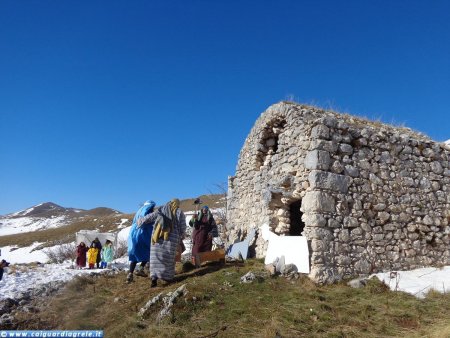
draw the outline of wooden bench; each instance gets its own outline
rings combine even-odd
[[[225,250],[223,249],[217,249],[213,251],[203,252],[193,255],[195,256],[191,259],[193,260],[193,264],[198,268],[200,267],[202,263],[209,261],[216,261],[225,263]]]

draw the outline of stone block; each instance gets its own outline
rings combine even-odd
[[[349,165],[346,165],[345,168],[345,173],[349,176],[354,177],[358,177],[359,175],[359,170],[353,166]]]
[[[337,125],[337,119],[335,117],[327,116],[328,117],[324,117],[323,122],[325,125],[331,128],[335,128]]]
[[[373,237],[374,242],[376,242],[380,241],[384,239],[384,234],[382,233],[378,234],[374,234]]]
[[[314,127],[313,127],[311,131],[311,138],[320,139],[329,139],[330,137],[330,130],[327,126],[323,125],[318,125]]]
[[[374,210],[379,211],[385,210],[386,209],[386,205],[383,203],[379,203],[374,206]]]
[[[354,228],[351,232],[350,234],[352,238],[354,238],[358,237],[362,235],[362,229],[360,228]]]
[[[305,224],[305,226],[310,227],[324,227],[327,225],[327,221],[325,217],[319,214],[309,214],[305,213],[302,217],[302,220]]]
[[[312,251],[317,252],[321,252],[325,251],[326,247],[324,241],[318,239],[315,239],[311,240],[311,247]]]
[[[318,150],[314,150],[307,153],[304,164],[306,169],[310,169],[314,170],[316,169],[323,170],[327,170],[330,166],[330,156],[328,152],[326,151]]]
[[[322,228],[314,227],[316,228],[311,228],[309,232],[309,238],[314,239],[318,239],[322,240],[331,241],[333,238],[332,232],[323,228]]]
[[[363,274],[368,274],[372,272],[372,267],[370,263],[366,260],[365,259],[361,259],[355,263],[355,270],[360,273]]]
[[[377,254],[381,254],[385,252],[385,248],[383,247],[375,247],[374,250]]]
[[[332,141],[331,141],[316,139],[317,140],[312,140],[310,144],[310,150],[322,150],[327,151],[331,153],[336,153],[337,149],[338,149],[338,145],[336,142]]]
[[[430,227],[429,227],[425,225],[419,225],[419,230],[424,233],[430,232],[431,231]]]
[[[328,221],[328,226],[331,228],[339,228],[341,227],[341,223],[338,221],[334,219],[330,218]]]
[[[422,154],[424,157],[431,158],[435,156],[435,154],[433,150],[428,148],[425,148],[422,152]]]
[[[337,258],[336,256],[336,261],[338,265],[345,266],[350,265],[351,261],[350,257],[346,256],[338,256]]]
[[[337,174],[325,171],[313,170],[309,175],[308,179],[310,184],[311,188],[316,189],[321,189],[330,190],[342,193],[347,193],[350,182],[350,178],[344,175]]]
[[[321,212],[330,213],[335,212],[335,201],[333,197],[326,193],[321,191],[311,191],[307,192],[302,202],[302,212]]]
[[[359,223],[357,219],[353,217],[345,217],[344,220],[344,227],[349,228],[354,228],[358,227]]]
[[[344,166],[339,162],[341,161],[334,161],[331,167],[331,170],[334,172],[339,174],[343,172],[344,170]]]
[[[369,174],[369,178],[371,182],[372,183],[378,185],[383,185],[383,181],[378,177],[375,174],[371,173]]]
[[[397,229],[397,227],[396,223],[388,223],[383,226],[384,231],[393,231]]]
[[[342,229],[338,236],[339,240],[345,243],[347,243],[350,239],[349,233],[348,229]]]
[[[278,208],[277,215],[280,216],[288,216],[289,214],[290,213],[286,210],[280,208],[279,210]]]
[[[433,225],[433,223],[434,223],[432,218],[428,215],[427,215],[423,218],[422,222],[426,225]]]
[[[383,224],[389,220],[390,218],[390,214],[386,212],[382,211],[384,212],[378,212],[378,218]]]
[[[339,147],[339,152],[343,154],[350,155],[353,153],[353,147],[351,145],[347,144],[340,144]]]
[[[432,171],[437,174],[442,174],[444,170],[443,170],[442,166],[439,162],[435,161],[430,164],[431,168]]]
[[[415,186],[415,182],[413,178],[409,177],[402,177],[402,182],[405,186],[409,187],[413,187]]]

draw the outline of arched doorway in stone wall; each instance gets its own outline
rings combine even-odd
[[[262,132],[262,136],[257,145],[257,149],[255,165],[255,169],[259,171],[263,166],[270,166],[270,161],[273,155],[277,153],[279,144],[279,137],[283,132],[286,126],[286,120],[278,118],[274,120],[269,123],[265,127]]]

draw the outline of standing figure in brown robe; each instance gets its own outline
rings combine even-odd
[[[217,225],[211,212],[207,206],[203,206],[203,208],[197,214],[193,216],[189,223],[190,227],[194,227],[192,235],[193,244],[192,249],[192,255],[203,252],[211,251],[212,247],[212,241],[213,237],[217,237],[218,235]]]
[[[77,251],[76,264],[78,269],[84,268],[86,265],[86,255],[89,248],[86,246],[84,242],[81,242],[77,247]]]

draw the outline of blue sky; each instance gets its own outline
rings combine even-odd
[[[436,140],[450,140],[450,1],[96,1],[4,1],[0,1],[0,215],[15,211],[46,201],[51,201],[67,207],[89,208],[105,206],[132,213],[147,198],[163,203],[173,197],[186,198],[208,193],[234,173],[240,149],[255,120],[270,105],[293,95],[297,101],[410,127],[423,132]]]

